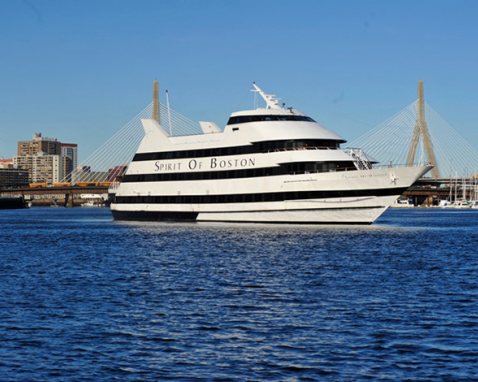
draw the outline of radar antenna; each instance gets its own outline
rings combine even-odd
[[[253,86],[254,88],[252,91],[259,93],[266,103],[267,107],[265,108],[270,109],[281,109],[279,102],[279,99],[275,98],[275,96],[270,94],[266,94],[262,89],[257,86],[255,82],[253,82]]]

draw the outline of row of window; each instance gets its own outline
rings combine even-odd
[[[228,119],[227,125],[246,123],[252,122],[275,121],[297,121],[316,122],[311,118],[306,116],[290,115],[251,115],[247,116],[233,116]]]
[[[166,152],[138,153],[134,156],[133,161],[159,160],[170,159],[192,158],[205,157],[211,157],[263,153],[277,151],[305,149],[338,149],[340,144],[344,141],[330,140],[322,140],[306,139],[304,140],[286,140],[270,141],[256,142],[250,145],[244,146],[223,147],[219,148],[206,149],[186,150]]]
[[[286,163],[276,167],[245,169],[222,171],[192,172],[169,173],[153,174],[138,174],[124,175],[122,182],[143,182],[166,181],[206,180],[207,179],[223,179],[246,178],[283,175],[288,175],[323,172],[338,171],[346,171],[357,170],[352,161],[345,162],[302,162]]]
[[[193,195],[161,196],[116,196],[114,202],[121,204],[194,204],[238,203],[267,202],[307,199],[326,198],[356,197],[371,196],[378,196],[401,195],[407,188],[398,188],[394,189],[349,190],[335,191],[307,191],[266,193],[246,194],[212,195]]]

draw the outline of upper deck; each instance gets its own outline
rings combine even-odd
[[[215,148],[220,147],[228,147],[254,144],[258,142],[306,140],[335,142],[332,146],[347,142],[335,133],[323,127],[312,118],[295,109],[279,106],[278,100],[271,95],[266,94],[254,84],[256,91],[262,96],[266,103],[266,108],[239,111],[232,113],[224,129],[214,128],[207,130],[203,129],[203,134],[172,136],[154,120],[144,120],[143,123],[147,137],[140,146],[138,152],[166,151]],[[200,122],[201,126],[206,125],[217,127],[212,122]]]

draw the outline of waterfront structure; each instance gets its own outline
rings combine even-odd
[[[162,127],[156,118],[142,120],[145,135],[115,194],[111,207],[114,219],[137,220],[181,220],[294,223],[372,223],[412,184],[432,166],[376,167],[362,151],[357,149],[343,150],[339,147],[346,141],[320,125],[311,118],[295,109],[282,107],[275,97],[264,92],[254,83],[254,89],[265,101],[267,107],[232,113],[224,130],[207,128],[215,124],[200,122],[203,135],[175,136]]]
[[[0,196],[0,210],[3,209],[18,209],[25,208],[26,206],[23,196],[8,197]]]
[[[29,182],[29,175],[28,171],[11,167],[12,168],[0,168],[0,189],[6,189],[13,188],[24,187],[28,186]]]

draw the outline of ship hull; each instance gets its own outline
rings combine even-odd
[[[21,209],[26,208],[25,202],[23,197],[0,197],[0,209]]]
[[[275,189],[281,188],[280,196],[289,200],[250,202],[229,202],[222,194],[208,195],[206,199],[198,199],[199,203],[174,203],[187,196],[183,195],[177,199],[169,198],[168,203],[161,203],[163,196],[154,196],[154,189],[149,189],[149,196],[125,198],[126,203],[112,203],[111,208],[115,220],[162,221],[204,221],[258,223],[325,224],[371,224],[412,184],[430,168],[426,166],[417,167],[387,168],[339,173],[310,174],[279,180],[268,179],[270,184],[277,182]],[[263,195],[270,195],[265,189]],[[248,197],[258,195],[249,193]],[[307,198],[300,197],[308,194]]]
[[[290,210],[270,211],[255,211],[212,213],[171,212],[137,211],[113,211],[113,215],[116,220],[142,221],[187,222],[225,222],[248,223],[300,224],[372,224],[388,207],[358,207],[356,208],[316,209]]]

